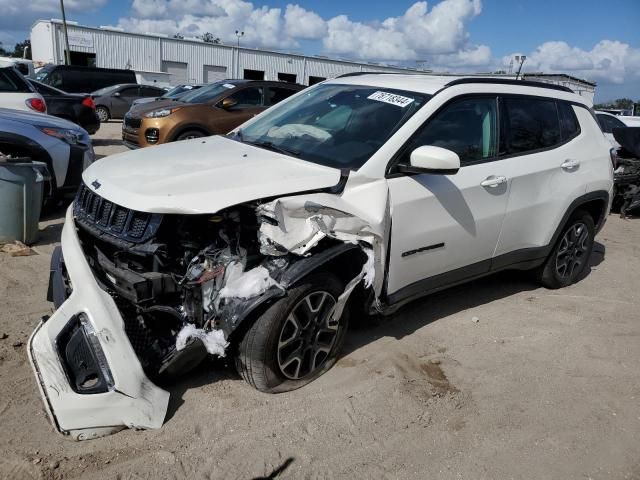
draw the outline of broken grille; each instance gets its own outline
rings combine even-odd
[[[74,213],[77,222],[85,226],[92,227],[116,237],[134,243],[140,243],[148,240],[154,236],[160,224],[163,215],[132,210],[116,204],[104,198],[92,191],[83,183],[80,187],[74,203]]]

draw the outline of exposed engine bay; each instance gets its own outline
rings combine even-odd
[[[192,215],[156,214],[129,210],[101,197],[83,184],[74,203],[74,215],[83,251],[101,288],[112,296],[125,322],[125,331],[146,373],[150,378],[181,373],[197,365],[207,353],[224,357],[229,339],[246,314],[256,304],[255,297],[281,296],[295,277],[296,264],[310,258],[309,250],[328,252],[350,249],[360,258],[354,270],[346,273],[351,281],[345,291],[346,295],[338,309],[340,314],[348,297],[361,279],[369,288],[375,278],[371,241],[364,232],[366,223],[345,212],[333,211],[330,217],[321,214],[322,206],[302,204],[302,235],[293,233],[291,220],[284,219],[279,203],[252,203],[231,207],[216,214]],[[291,230],[280,239],[276,233]],[[292,240],[296,245],[286,245],[284,238]],[[339,234],[347,226],[350,233]]]

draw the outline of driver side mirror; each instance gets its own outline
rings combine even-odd
[[[430,174],[453,175],[457,173],[460,168],[460,160],[458,155],[452,151],[444,148],[428,145],[426,146],[420,146],[411,152],[409,165],[398,165],[398,171],[402,173],[413,174],[422,174],[426,173]]]
[[[120,97],[121,95],[121,93],[120,92],[116,92],[111,96],[116,97]]]
[[[238,104],[237,100],[234,99],[230,97],[228,97],[223,99],[220,105],[222,109],[228,110],[232,108]]]

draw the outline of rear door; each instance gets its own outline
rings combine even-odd
[[[520,252],[531,257],[518,259],[512,255],[496,259],[496,268],[514,261],[531,259],[541,255],[542,248],[548,244],[568,206],[569,200],[584,194],[588,182],[585,178],[585,165],[580,164],[587,158],[579,158],[575,144],[580,141],[580,129],[575,111],[576,107],[567,102],[550,98],[519,95],[506,95],[501,97],[501,136],[500,153],[506,174],[511,180],[511,191],[503,228],[496,251],[496,256]]]
[[[112,94],[111,101],[111,116],[117,118],[123,118],[125,114],[129,109],[134,100],[140,96],[140,87],[136,86],[120,88],[119,91]],[[119,92],[119,96],[115,95]]]

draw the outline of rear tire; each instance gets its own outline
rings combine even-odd
[[[267,308],[253,324],[239,343],[235,359],[236,368],[241,377],[260,392],[277,393],[289,391],[302,387],[319,377],[333,366],[344,341],[348,323],[347,308],[338,322],[330,322],[331,313],[339,296],[343,291],[343,285],[334,274],[319,273],[308,276],[302,283],[288,291],[286,295]]]
[[[202,132],[197,130],[189,130],[182,133],[176,137],[174,141],[178,141],[187,140],[191,139],[204,137],[206,135]]]
[[[582,210],[578,210],[572,215],[560,234],[559,238],[551,253],[543,265],[537,270],[537,277],[542,286],[551,289],[563,288],[572,284],[578,279],[588,265],[594,243],[595,231],[594,221],[590,214]]]
[[[110,117],[110,114],[107,108],[103,106],[100,106],[96,107],[96,113],[101,123],[104,123],[108,121]]]

